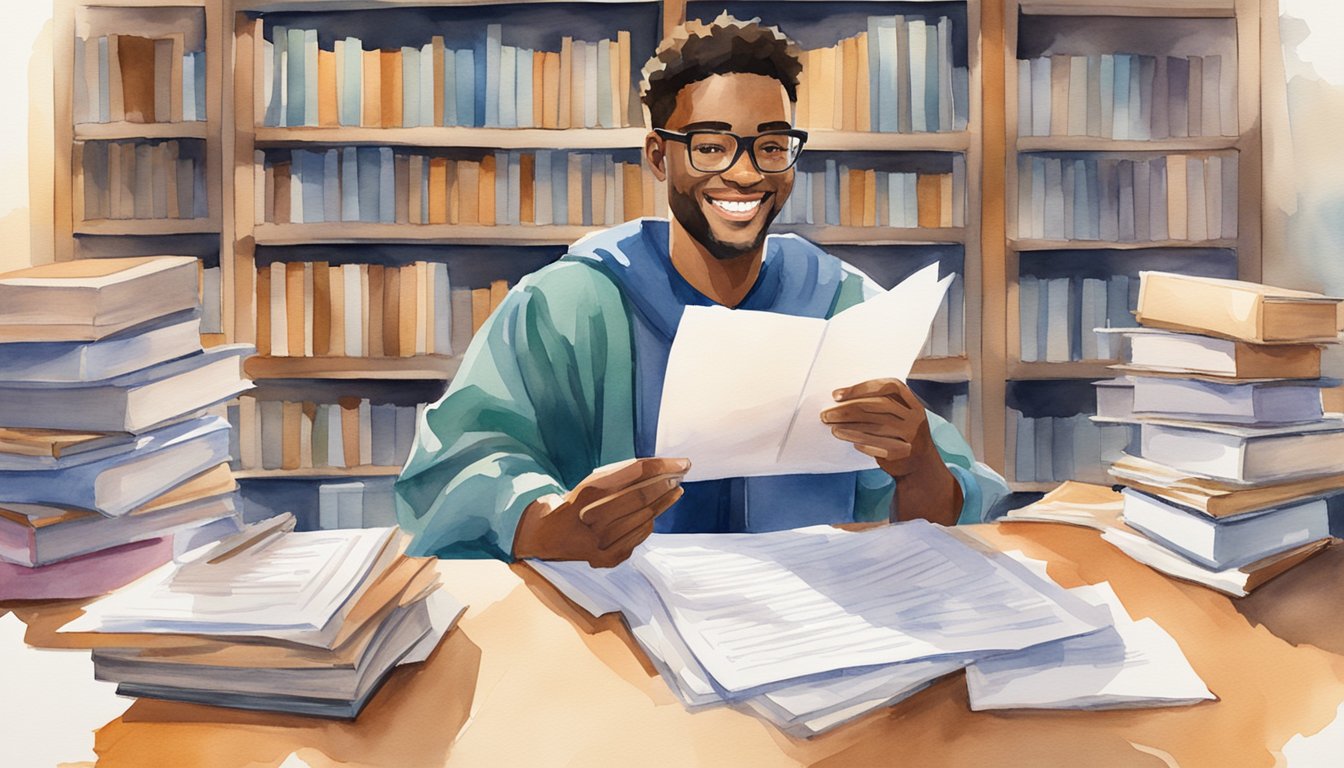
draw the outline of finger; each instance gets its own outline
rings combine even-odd
[[[680,458],[650,457],[631,459],[598,468],[590,477],[602,479],[607,488],[615,488],[633,485],[645,480],[649,480],[661,475],[684,475],[691,467],[688,459]]]
[[[656,499],[647,506],[633,513],[617,519],[604,527],[596,530],[598,538],[598,548],[607,549],[627,534],[651,521],[677,501],[684,493],[684,488],[676,487]]]
[[[647,506],[654,500],[673,489],[679,487],[679,479],[674,477],[658,476],[632,486],[611,491],[580,508],[579,517],[582,522],[596,529],[606,527],[616,520],[634,513]]]
[[[654,522],[649,520],[612,542],[610,546],[600,550],[605,556],[617,558],[617,563],[629,557],[631,551],[651,535],[654,528]]]
[[[892,417],[907,419],[915,414],[916,410],[891,398],[884,397],[880,398],[866,398],[848,401],[828,408],[822,411],[822,422],[833,423],[847,421],[866,421]]]
[[[899,379],[893,378],[882,378],[867,381],[848,387],[844,387],[834,390],[833,395],[834,399],[841,402],[855,398],[868,397],[893,397],[909,406],[914,400],[913,394],[905,383]]]
[[[883,460],[899,460],[909,457],[913,451],[913,446],[908,442],[902,439],[879,435],[868,432],[844,428],[833,428],[832,433],[838,438],[854,444],[857,449],[866,454]]]

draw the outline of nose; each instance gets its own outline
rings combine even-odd
[[[732,166],[721,172],[721,176],[727,181],[737,186],[748,187],[761,181],[764,177],[755,167],[748,151],[743,151]]]

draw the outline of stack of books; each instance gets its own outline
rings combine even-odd
[[[253,525],[221,541],[190,551],[126,588],[86,606],[85,613],[59,630],[92,647],[96,678],[117,683],[117,693],[246,709],[347,718],[355,718],[396,665],[425,660],[466,608],[441,589],[434,559],[406,557],[407,538],[394,527],[295,533],[293,516],[286,514]]]
[[[230,436],[228,421],[206,411],[250,387],[239,371],[247,345],[201,349],[197,259],[189,257],[87,259],[36,267],[0,276],[0,599],[42,599],[92,596],[121,586],[173,557],[175,537],[179,547],[237,531],[236,483],[228,467]]]
[[[1323,413],[1321,388],[1338,383],[1321,377],[1321,345],[1336,342],[1339,299],[1245,282],[1148,271],[1142,273],[1137,318],[1143,328],[1120,331],[1128,336],[1130,355],[1121,378],[1098,383],[1098,420],[1137,424],[1138,439],[1109,472],[1123,486],[1124,524],[1186,561],[1181,575],[1208,583],[1226,581],[1217,575],[1235,571],[1248,575],[1270,567],[1276,574],[1329,545],[1329,522],[1325,497],[1344,488],[1344,418]],[[1128,540],[1129,551],[1153,551],[1149,544]]]

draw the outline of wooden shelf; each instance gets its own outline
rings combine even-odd
[[[1107,379],[1114,378],[1119,374],[1108,366],[1116,365],[1116,361],[1103,361],[1089,360],[1087,361],[1052,362],[1020,362],[1010,363],[1008,370],[1009,378],[1015,380],[1082,379]]]
[[[207,139],[208,123],[201,121],[191,122],[161,123],[110,122],[106,123],[88,123],[76,124],[74,128],[74,140],[79,141],[134,139]]]
[[[794,233],[821,245],[867,244],[882,245],[918,245],[957,244],[965,242],[968,230],[964,227],[932,228],[906,228],[820,225],[810,224],[776,224],[771,231],[777,233]]]
[[[1010,238],[1010,248],[1019,251],[1067,250],[1130,250],[1192,248],[1207,248],[1234,249],[1238,247],[1238,241],[1233,239],[1221,239],[1200,241],[1180,240],[1147,241],[1139,242],[1125,242],[1082,240],[1043,240]]]
[[[244,372],[253,379],[411,380],[450,380],[460,365],[460,357],[436,356],[390,357],[282,357],[254,356],[244,360]]]
[[[909,378],[918,380],[948,383],[968,382],[971,377],[971,369],[969,360],[965,357],[946,357],[942,358],[921,358],[916,360],[913,367]]]
[[[295,480],[312,479],[333,479],[363,477],[394,477],[400,474],[401,467],[387,466],[358,466],[345,468],[320,467],[293,469],[268,469],[234,470],[233,475],[236,480],[287,479]]]
[[[259,245],[293,245],[359,243],[370,242],[403,243],[509,245],[569,245],[587,234],[605,229],[605,226],[543,225],[421,225],[357,222],[332,222],[315,224],[258,224],[255,229],[255,242]]]
[[[155,236],[189,234],[217,234],[221,231],[219,223],[211,219],[103,219],[78,222],[74,228],[74,235],[104,235]]]
[[[906,151],[963,152],[968,150],[971,144],[970,134],[966,132],[907,133],[839,131],[819,129],[810,131],[806,149],[825,151],[845,150],[854,151]]]
[[[234,10],[275,12],[292,11],[335,11],[379,9],[389,7],[389,0],[237,0],[234,4]],[[556,0],[395,0],[396,6],[417,7],[500,5],[507,4],[553,4]],[[629,2],[639,4],[661,3],[661,0],[582,0],[586,3],[620,3]],[[180,5],[200,4],[206,0],[193,0],[189,2],[175,2],[171,0],[155,0],[160,3]],[[119,0],[126,3],[131,0]]]
[[[256,144],[261,147],[277,147],[313,144],[364,145],[389,145],[423,147],[475,147],[491,149],[642,149],[648,130],[641,127],[606,129],[483,128],[452,126],[401,128],[350,127],[257,127]]]
[[[1022,152],[1149,152],[1159,153],[1220,151],[1239,149],[1239,139],[1235,137],[1200,137],[1153,140],[1120,140],[1082,136],[1024,136],[1017,139],[1017,151]]]
[[[1138,0],[1134,2],[1117,2],[1113,0],[1020,0],[1022,13],[1032,15],[1161,17],[1178,18],[1194,17],[1209,18],[1235,18],[1235,0]]]

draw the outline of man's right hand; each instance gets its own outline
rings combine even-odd
[[[628,460],[599,468],[563,497],[553,494],[536,500],[526,508],[518,524],[513,547],[515,557],[555,560],[583,560],[595,567],[612,567],[627,559],[635,547],[652,533],[655,518],[679,499],[684,491],[680,484],[690,465],[688,459],[654,458]]]

